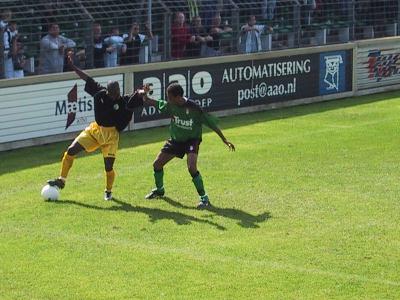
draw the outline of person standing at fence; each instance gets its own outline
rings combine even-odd
[[[206,43],[212,41],[212,37],[208,34],[206,30],[202,24],[201,16],[197,16],[193,18],[193,20],[192,25],[190,29],[190,39],[186,49],[186,53],[185,56],[190,58],[199,57],[202,55],[205,56],[205,49]]]
[[[74,48],[77,44],[72,40],[60,35],[60,29],[58,24],[54,23],[49,25],[49,31],[47,35],[43,37],[40,43],[40,69],[39,73],[42,74],[59,73],[63,72],[64,66],[65,52],[66,48]]]
[[[92,28],[93,32],[93,60],[94,68],[104,68],[105,66],[104,60],[105,58],[106,51],[112,51],[112,46],[106,47],[108,46],[104,43],[104,39],[102,35],[102,29],[100,24],[98,23],[94,23]]]
[[[14,78],[23,78],[24,76],[24,69],[26,62],[26,58],[24,52],[24,46],[22,42],[19,38],[15,38],[12,51],[13,51],[12,56],[13,65],[14,71]]]
[[[79,77],[86,82],[85,87],[85,91],[89,94],[94,97],[94,109],[95,121],[90,124],[85,130],[83,130],[67,149],[63,156],[60,175],[57,179],[48,180],[48,184],[63,189],[70,169],[77,154],[83,151],[92,152],[100,148],[103,154],[106,179],[104,195],[104,200],[112,200],[112,189],[115,177],[115,172],[113,168],[119,143],[119,133],[126,128],[131,120],[134,109],[143,105],[143,97],[136,92],[130,95],[121,96],[118,82],[114,81],[109,81],[107,87],[103,87],[86,73],[74,65],[71,58],[69,58],[69,64]]]
[[[11,20],[12,14],[11,10],[7,9],[0,14],[0,30],[6,30],[8,25],[8,22]]]
[[[262,5],[262,15],[265,21],[271,22],[274,18],[275,11],[276,5],[276,0],[263,0]]]
[[[173,59],[180,59],[184,57],[185,51],[190,38],[189,29],[185,21],[185,15],[181,12],[177,12],[175,16],[175,20],[173,25],[171,29],[171,55]]]
[[[151,89],[147,84],[144,88],[143,98],[145,102],[155,106],[162,112],[166,113],[171,116],[170,131],[171,137],[165,144],[158,155],[153,164],[154,173],[155,187],[149,194],[145,196],[146,200],[164,196],[165,192],[163,178],[164,174],[163,167],[175,157],[182,158],[187,154],[187,166],[194,185],[200,198],[197,208],[202,209],[209,207],[211,204],[205,190],[202,177],[197,168],[197,162],[200,144],[202,140],[202,125],[204,124],[218,134],[224,144],[228,146],[229,150],[235,151],[235,146],[227,140],[217,125],[216,118],[203,111],[201,107],[195,102],[184,97],[184,92],[182,86],[177,83],[171,83],[167,89],[167,101],[152,99],[147,94]]]
[[[223,26],[222,24],[221,17],[220,13],[216,13],[213,18],[212,21],[212,26],[210,30],[210,36],[212,37],[212,41],[208,42],[208,51],[206,55],[207,56],[217,56],[223,54],[224,50],[225,47],[223,47],[222,42],[223,37],[227,34],[231,35],[233,30],[229,25],[228,27],[227,21]]]
[[[140,61],[140,50],[142,46],[145,41],[153,39],[153,34],[150,29],[150,25],[146,23],[145,26],[146,34],[140,34],[140,27],[138,23],[134,22],[131,27],[129,32],[127,36],[125,37],[124,42],[126,45],[126,51],[125,55],[121,57],[122,60],[121,65],[125,65],[138,64]]]
[[[14,78],[14,73],[13,54],[14,44],[15,44],[18,37],[17,24],[15,21],[9,21],[6,30],[5,30],[3,35],[4,51],[4,64],[5,78],[7,79]]]
[[[108,49],[112,49],[106,51],[104,61],[105,59],[105,67],[115,67],[119,65],[119,59],[121,55],[126,53],[126,46],[123,39],[120,35],[119,33],[119,29],[117,27],[113,27],[115,28],[112,28],[110,36],[104,39],[104,42]]]
[[[256,25],[256,19],[255,15],[250,15],[248,18],[248,23],[242,26],[239,39],[239,44],[240,52],[247,53],[251,53],[258,52],[262,50],[261,39],[261,35],[268,29],[271,33],[272,28],[268,27],[265,25]]]

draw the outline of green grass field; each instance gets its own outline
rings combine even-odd
[[[46,180],[58,175],[61,154],[70,142],[0,153],[0,299],[400,299],[400,187],[400,147],[399,128],[400,100],[398,92],[222,118],[220,124],[225,134],[238,148],[231,154],[214,133],[206,131],[200,150],[199,164],[213,208],[203,211],[196,210],[197,196],[184,160],[174,160],[165,168],[165,184],[168,197],[163,200],[144,200],[144,195],[153,187],[152,162],[168,135],[166,127],[123,134],[116,164],[117,177],[114,191],[115,201],[107,202],[102,199],[104,186],[102,156],[98,153],[80,156],[75,162],[67,184],[58,202],[46,202],[40,199],[40,190]]]

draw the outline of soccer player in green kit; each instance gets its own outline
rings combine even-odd
[[[202,126],[203,124],[215,131],[224,143],[228,146],[229,150],[235,151],[235,146],[227,140],[216,124],[216,118],[203,111],[201,107],[194,101],[183,96],[184,92],[182,87],[177,83],[172,83],[167,88],[167,97],[168,101],[151,99],[148,95],[150,89],[149,84],[145,86],[143,92],[143,100],[148,103],[155,106],[162,112],[166,113],[171,116],[171,121],[169,129],[171,137],[165,144],[153,163],[155,184],[157,186],[144,198],[151,199],[164,196],[165,192],[163,181],[164,172],[162,167],[175,157],[183,158],[186,153],[187,157],[187,167],[200,198],[197,208],[202,209],[210,206],[210,202],[204,188],[202,177],[197,168],[197,161],[200,144],[202,140]]]

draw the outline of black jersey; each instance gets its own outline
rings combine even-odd
[[[143,101],[142,97],[135,93],[119,97],[117,100],[114,100],[107,95],[107,90],[92,78],[90,77],[86,80],[85,91],[89,94],[94,97],[94,108],[95,120],[98,125],[105,127],[115,127],[119,131],[123,131],[132,119],[133,109],[143,105]]]

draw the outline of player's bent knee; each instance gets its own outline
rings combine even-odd
[[[198,171],[196,166],[188,166],[188,170],[192,177],[196,175]]]
[[[112,171],[113,169],[114,159],[105,158],[104,163],[105,171],[108,172]]]
[[[161,170],[163,168],[163,164],[159,161],[157,160],[153,162],[153,169],[159,171],[157,170]]]
[[[72,144],[72,145],[68,147],[67,151],[68,155],[73,156],[77,155],[78,153],[84,149],[83,146],[82,147],[79,143],[76,143]]]
[[[75,148],[73,147],[75,146],[70,146],[67,150],[67,154],[71,156],[75,156],[79,151]]]

